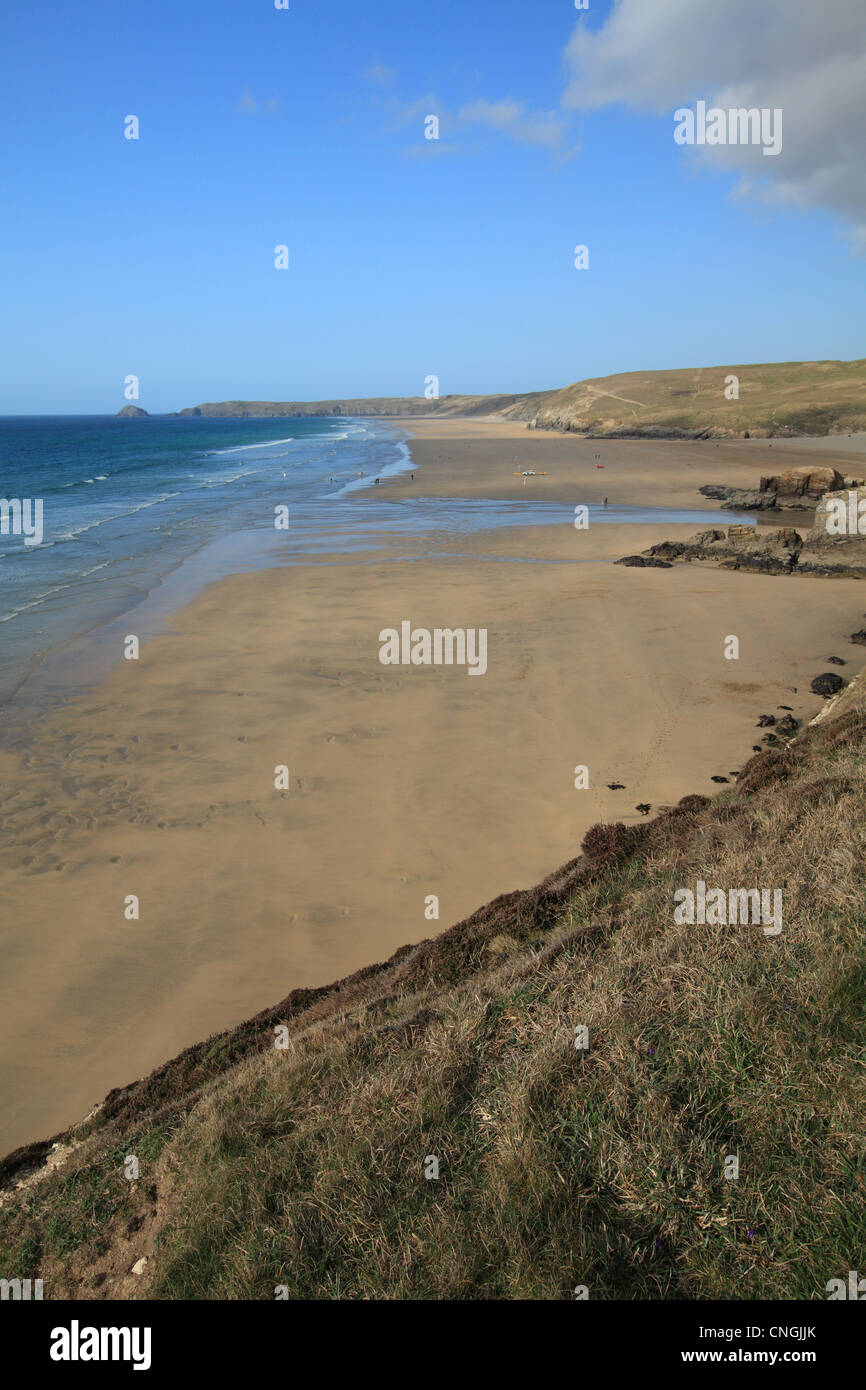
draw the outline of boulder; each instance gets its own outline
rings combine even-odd
[[[699,490],[700,494],[711,499],[721,500],[726,499],[736,490],[732,487],[718,484],[708,484],[703,486]]]
[[[811,680],[810,687],[812,692],[827,698],[838,693],[847,683],[844,679],[835,673],[824,673]]]
[[[724,510],[812,509],[826,493],[844,486],[842,477],[834,468],[806,466],[792,469],[777,475],[761,477],[758,490],[740,489],[718,484],[708,484],[698,489],[702,495],[721,501]]]
[[[777,508],[777,497],[776,492],[733,489],[729,492],[727,499],[721,503],[723,510],[750,511]]]
[[[714,528],[697,533],[690,538],[688,544],[693,545],[705,546],[725,539],[726,533],[724,529]]]
[[[826,493],[842,488],[845,479],[834,468],[826,466],[804,466],[791,469],[778,475],[760,479],[760,492],[773,492],[777,499],[776,505],[781,508],[812,508]]]

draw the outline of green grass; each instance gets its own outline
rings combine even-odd
[[[849,694],[845,713],[799,738],[789,780],[776,776],[792,753],[760,754],[738,785],[702,807],[654,820],[625,835],[587,837],[587,858],[566,897],[517,896],[345,988],[318,1012],[286,1010],[291,1046],[279,1052],[267,1044],[271,1018],[263,1016],[261,1049],[243,1051],[251,1025],[202,1048],[208,1066],[225,1064],[171,1096],[142,1087],[138,1110],[94,1121],[71,1167],[0,1210],[1,1267],[22,1277],[42,1273],[54,1297],[93,1289],[101,1261],[115,1254],[136,1211],[156,1211],[154,1253],[141,1293],[163,1299],[270,1299],[280,1284],[296,1299],[568,1299],[579,1284],[600,1299],[824,1298],[827,1281],[866,1264],[866,1163],[862,1150],[866,1048],[866,716]],[[758,927],[676,926],[672,894],[700,877],[717,884],[784,886],[784,933],[768,939]],[[125,1184],[121,1160],[132,1151],[142,1159],[143,1183]],[[423,1176],[427,1155],[440,1159],[438,1182]],[[589,1027],[589,1051],[574,1048],[574,1030]],[[739,1159],[739,1177],[725,1177],[729,1156]]]

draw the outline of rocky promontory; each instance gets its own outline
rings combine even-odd
[[[712,563],[720,568],[774,574],[808,574],[817,576],[866,578],[866,486],[825,494],[818,506],[812,528],[804,535],[790,527],[761,529],[756,525],[735,525],[701,531],[684,541],[663,541],[638,554],[621,558],[616,564],[635,567],[671,567],[678,562]]]
[[[139,407],[129,404],[124,407],[116,413],[116,418],[132,419],[149,418],[149,412]]]
[[[844,487],[844,478],[835,468],[823,466],[805,466],[791,469],[777,476],[761,477],[758,490],[741,489],[719,484],[706,484],[698,490],[705,497],[721,501],[722,509],[737,511],[772,510],[813,510],[824,495]]]

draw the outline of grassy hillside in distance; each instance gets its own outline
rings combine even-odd
[[[748,431],[753,435],[819,435],[866,430],[866,359],[852,362],[834,361],[746,365],[623,374],[581,382],[549,394],[537,412],[537,426],[596,434],[688,435],[708,430],[714,437],[735,437]],[[725,399],[726,378],[737,377],[738,399]]]
[[[558,390],[515,395],[476,396],[450,395],[431,400],[420,397],[291,402],[234,401],[204,404],[177,412],[183,416],[262,418],[340,415],[362,417],[485,417],[523,421],[536,427],[601,436],[692,437],[707,433],[714,437],[789,435],[822,435],[866,430],[866,359],[849,362],[834,361],[740,365],[629,373],[582,381]],[[738,378],[739,399],[725,398],[726,377]]]
[[[0,1162],[0,1265],[6,1277],[43,1277],[46,1298],[272,1299],[279,1285],[294,1299],[568,1299],[583,1285],[592,1299],[825,1299],[827,1281],[864,1265],[866,1173],[861,1127],[866,1097],[866,683],[861,675],[819,721],[786,746],[757,754],[715,798],[691,797],[642,824],[593,827],[579,856],[533,889],[500,897],[460,924],[328,988],[298,991],[247,1023],[190,1049],[142,1081],[115,1093],[56,1149],[37,1144]],[[676,925],[673,894],[700,879],[711,885],[783,888],[784,930],[771,937],[758,926]],[[141,1162],[138,1181],[123,1177],[129,1154]],[[575,1029],[589,1028],[589,1049],[575,1047]],[[739,1178],[725,1177],[730,1155],[739,1158]],[[284,1023],[286,1048],[275,1048],[275,1028]],[[424,1176],[432,1156],[439,1162],[439,1179]]]
[[[344,416],[355,417],[399,417],[424,416],[441,417],[456,416],[467,417],[492,414],[504,416],[517,405],[527,409],[536,401],[540,404],[549,393],[540,392],[524,395],[497,395],[491,396],[449,395],[430,400],[424,397],[384,397],[301,402],[229,401],[218,403],[207,403],[176,412],[180,417],[199,416],[210,418],[260,418]]]

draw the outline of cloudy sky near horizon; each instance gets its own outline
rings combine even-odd
[[[269,0],[154,0],[141,10],[93,0],[81,8],[20,6],[5,17],[0,108],[4,132],[2,413],[110,412],[123,406],[123,378],[140,377],[142,406],[155,412],[225,398],[296,399],[422,393],[427,375],[437,374],[443,393],[532,390],[631,369],[866,355],[861,326],[866,319],[866,13],[861,0],[651,0],[594,0],[581,12],[571,0],[407,6],[403,0],[295,0],[282,12]],[[723,107],[781,108],[783,151],[773,159],[754,146],[678,146],[673,139],[675,110],[702,101]],[[124,116],[139,116],[140,140],[124,140]],[[274,247],[289,246],[290,269],[274,269]],[[577,244],[589,246],[589,269],[573,268]]]

